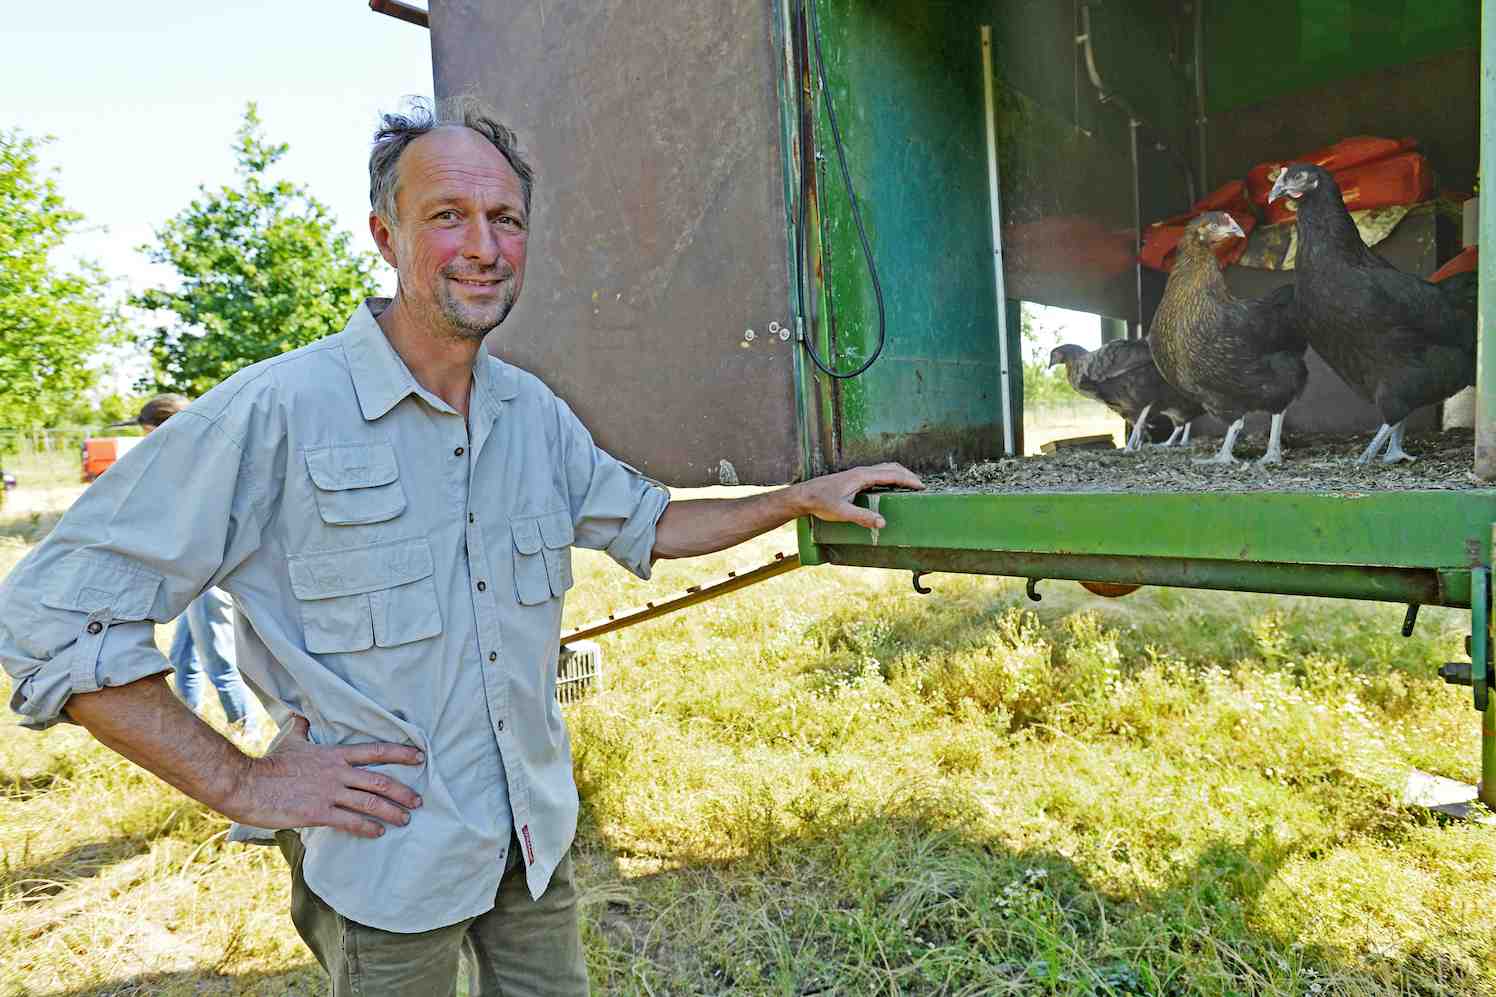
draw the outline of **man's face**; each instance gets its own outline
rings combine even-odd
[[[394,230],[376,216],[371,216],[371,230],[384,258],[397,269],[400,295],[405,307],[429,328],[456,338],[479,339],[502,322],[516,302],[523,283],[528,227],[520,180],[501,153],[475,131],[458,127],[444,127],[423,135],[408,146],[400,158],[396,203],[399,222]]]

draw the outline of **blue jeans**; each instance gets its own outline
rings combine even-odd
[[[190,604],[178,621],[168,659],[174,668],[178,695],[190,709],[199,713],[204,689],[204,673],[215,688],[229,722],[235,723],[245,718],[249,710],[247,689],[235,666],[233,629],[230,599],[221,589],[209,588]]]

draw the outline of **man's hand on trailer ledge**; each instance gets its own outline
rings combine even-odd
[[[924,489],[923,481],[897,462],[855,468],[823,476],[770,492],[736,499],[702,499],[671,501],[657,525],[653,559],[697,556],[723,550],[806,515],[830,522],[848,522],[871,529],[882,528],[886,521],[874,511],[854,505],[853,500],[859,493],[876,488]]]

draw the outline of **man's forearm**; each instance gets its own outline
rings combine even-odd
[[[725,549],[778,527],[804,514],[806,510],[800,500],[800,486],[794,485],[779,490],[736,499],[696,499],[670,502],[657,525],[653,558],[677,558],[704,555]]]
[[[67,714],[103,744],[161,778],[191,798],[221,811],[227,806],[251,759],[186,707],[168,687],[162,674],[124,685],[71,696],[66,705]]]

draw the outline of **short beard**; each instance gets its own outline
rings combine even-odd
[[[441,327],[447,338],[465,341],[480,341],[507,318],[514,305],[516,298],[511,270],[508,281],[503,286],[496,314],[487,310],[478,314],[472,309],[464,307],[451,293],[445,282],[446,273],[441,274],[443,281],[436,289],[430,305],[435,306],[431,310],[439,313],[443,321],[433,324]],[[401,294],[409,304],[417,300],[408,293],[403,283],[397,276]]]

